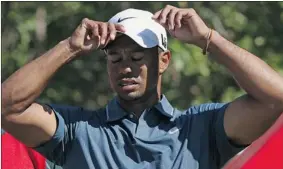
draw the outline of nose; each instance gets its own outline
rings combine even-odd
[[[119,73],[122,74],[127,74],[132,72],[132,70],[131,66],[127,63],[123,63],[120,69]]]
[[[131,68],[129,67],[125,67],[127,68],[122,68],[120,72],[122,74],[127,74],[132,72]]]

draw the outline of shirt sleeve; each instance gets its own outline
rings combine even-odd
[[[216,146],[219,154],[219,164],[221,167],[229,160],[238,153],[243,150],[246,146],[242,146],[234,144],[229,139],[225,131],[224,126],[224,116],[227,106],[228,108],[229,103],[225,103],[227,104],[216,104],[215,109],[213,112],[213,118],[214,122],[213,125],[215,133]]]
[[[224,117],[225,111],[229,104],[230,103],[209,103],[207,104],[203,104],[197,107],[197,111],[202,114],[204,115],[209,122],[210,134],[211,134],[209,139],[211,140],[213,151],[215,154],[217,161],[217,166],[221,168],[225,163],[238,153],[243,150],[246,146],[242,146],[234,144],[230,141],[224,129]]]
[[[53,105],[48,105],[54,112],[56,117],[57,123],[57,128],[54,135],[53,136],[50,140],[35,148],[34,149],[45,157],[52,162],[58,165],[63,165],[66,158],[66,154],[70,149],[72,145],[72,141],[73,139],[74,141],[76,128],[79,122],[79,120],[78,116],[83,114],[81,114],[82,109],[78,107],[65,106]]]

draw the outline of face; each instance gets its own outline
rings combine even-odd
[[[108,73],[110,84],[113,90],[117,93],[119,97],[125,100],[134,100],[139,99],[144,96],[152,92],[156,92],[159,74],[159,62],[158,51],[157,47],[152,48],[148,49],[141,47],[128,37],[123,35],[110,44],[106,51]]]

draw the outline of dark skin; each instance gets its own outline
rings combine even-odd
[[[160,100],[161,92],[161,85],[162,75],[168,66],[170,61],[170,51],[162,52],[157,47],[149,48],[142,48],[130,38],[128,36],[122,35],[109,45],[105,51],[107,59],[107,65],[108,73],[110,84],[113,90],[117,93],[121,106],[128,112],[134,112],[138,118],[145,108],[151,107],[155,104]],[[134,84],[127,88],[127,84]]]

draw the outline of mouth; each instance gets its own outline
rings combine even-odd
[[[135,90],[138,86],[138,83],[134,80],[121,80],[118,84],[121,88],[123,91],[131,91]]]
[[[119,86],[123,87],[124,86],[137,85],[139,83],[132,82],[134,83],[130,83],[126,82],[128,83],[120,83]]]

